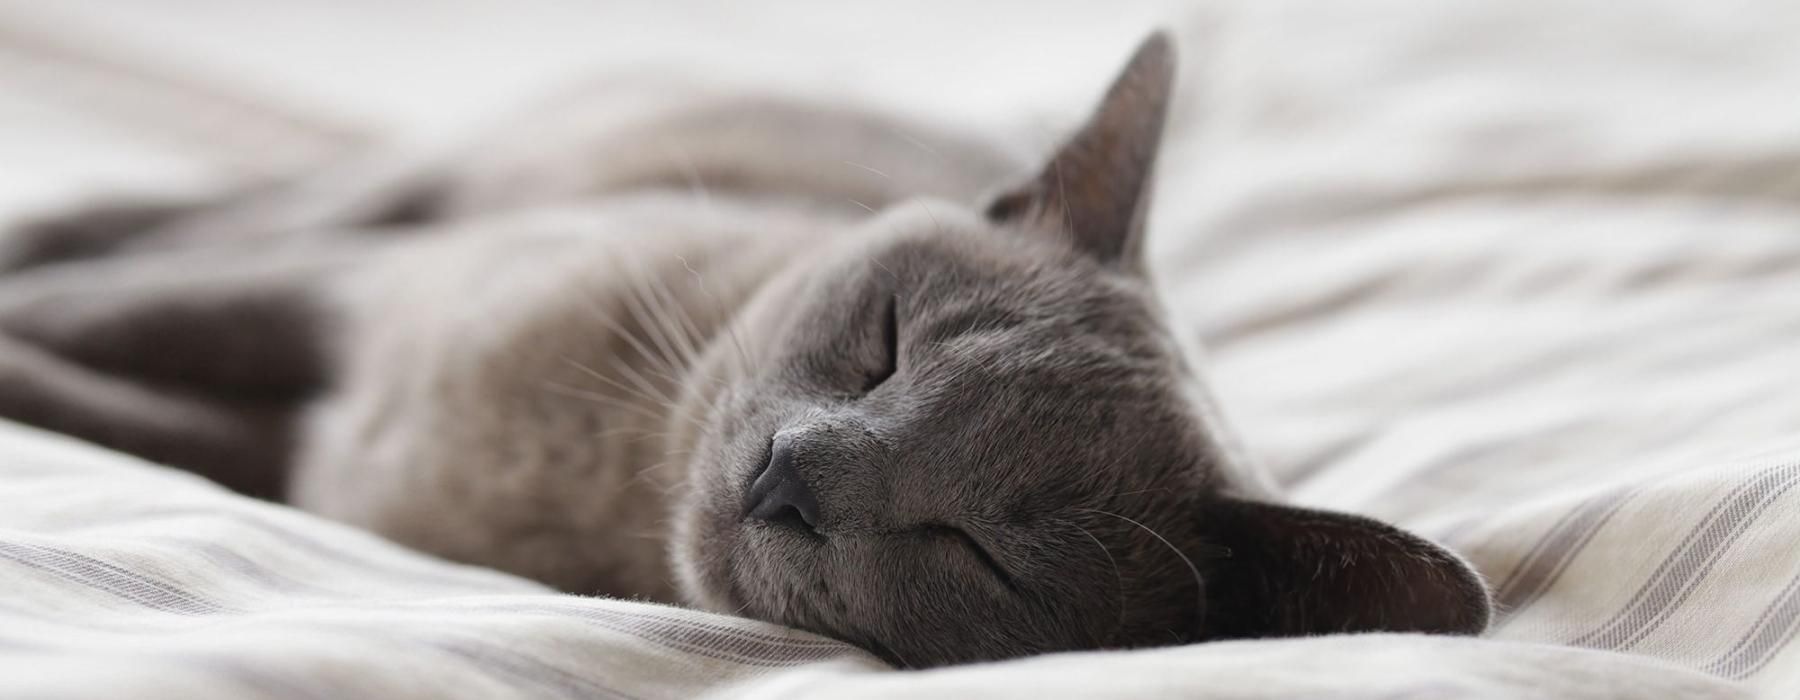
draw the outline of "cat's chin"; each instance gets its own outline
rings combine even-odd
[[[732,536],[734,544],[729,553],[726,593],[736,607],[751,617],[792,626],[809,627],[810,611],[796,607],[796,603],[812,598],[808,594],[828,590],[822,576],[809,584],[802,572],[810,569],[824,543],[821,538],[761,522],[745,522],[739,524]],[[809,592],[808,587],[822,590]]]
[[[693,607],[719,613],[749,617],[798,627],[797,621],[780,616],[777,601],[789,597],[787,577],[777,570],[784,561],[790,565],[811,558],[803,549],[816,548],[818,542],[808,542],[809,537],[765,523],[743,521],[729,514],[735,509],[724,507],[710,508],[690,503],[680,508],[682,515],[676,519],[670,556],[683,602]]]
[[[683,527],[672,554],[683,598],[689,605],[714,612],[746,617],[841,638],[840,633],[813,604],[831,593],[829,584],[812,569],[822,547],[827,546],[823,538],[768,523],[699,516],[694,521],[709,521],[714,527],[699,526]]]

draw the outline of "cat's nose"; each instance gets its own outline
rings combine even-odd
[[[784,436],[778,436],[773,444],[770,458],[762,473],[754,481],[747,495],[745,517],[754,518],[775,524],[811,532],[816,528],[820,518],[817,497],[801,476],[796,466],[791,440]]]

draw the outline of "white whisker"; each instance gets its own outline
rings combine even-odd
[[[610,315],[595,302],[589,299],[589,306],[594,312],[597,318],[610,330],[616,334],[629,345],[638,355],[647,359],[653,359],[657,357],[656,353]]]
[[[627,386],[595,370],[572,359],[563,357],[564,362],[587,375],[649,403],[667,408],[671,405],[664,399],[660,399],[657,395]],[[616,397],[612,397],[618,400],[623,400]]]
[[[1189,570],[1196,587],[1197,603],[1196,614],[1204,614],[1205,608],[1205,585],[1197,567],[1188,556],[1159,533],[1142,523],[1128,517],[1107,511],[1088,508],[1077,508],[1078,511],[1095,513],[1108,516],[1122,520],[1148,533],[1154,537],[1178,557]]]
[[[895,134],[900,138],[910,144],[919,148],[934,157],[940,160],[946,160],[941,154],[923,142],[905,133],[896,131]]]
[[[845,160],[844,163],[851,166],[864,170],[877,175],[883,178],[891,179],[891,176],[884,172],[871,166],[853,161]]]
[[[626,303],[628,311],[641,329],[645,331],[659,352],[654,358],[650,358],[671,374],[677,372],[677,353],[666,336],[661,317],[650,309],[644,293],[649,283],[636,259],[626,265],[627,274]]]
[[[699,352],[694,343],[700,334],[693,322],[691,316],[675,297],[673,292],[665,282],[657,278],[650,278],[651,285],[648,291],[653,295],[660,322],[667,324],[666,331],[673,341],[682,358],[690,368],[697,363]]]
[[[585,400],[631,412],[653,421],[665,420],[663,416],[659,416],[649,409],[635,403],[625,401],[610,395],[567,386],[547,381],[544,388],[548,391],[572,398]]]
[[[697,286],[714,307],[722,325],[736,350],[746,372],[756,364],[751,361],[748,353],[735,331],[734,318],[724,312],[724,307],[710,291],[703,276],[696,270],[692,266],[685,257],[677,255],[676,257],[695,280]]]
[[[1115,640],[1125,623],[1126,611],[1126,594],[1121,571],[1115,558],[1107,547],[1094,535],[1089,531],[1073,521],[1064,519],[1063,521],[1080,531],[1098,546],[1108,560],[1115,574],[1119,613],[1113,636]]]

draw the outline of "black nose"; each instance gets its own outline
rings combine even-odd
[[[796,467],[791,441],[784,437],[776,437],[769,461],[762,472],[754,481],[747,495],[745,516],[809,532],[815,529],[819,521],[819,507],[817,498],[801,477]]]

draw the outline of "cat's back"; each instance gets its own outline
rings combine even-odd
[[[807,208],[864,214],[912,197],[927,196],[967,203],[1024,172],[1025,160],[969,133],[919,119],[902,117],[851,101],[665,77],[656,79],[610,79],[567,92],[558,99],[533,107],[459,151],[441,204],[451,213],[476,213],[568,202],[611,192],[655,190],[682,192],[702,204],[713,198],[773,200]]]

